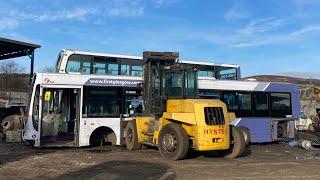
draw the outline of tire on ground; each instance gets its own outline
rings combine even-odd
[[[117,139],[116,134],[113,132],[108,132],[104,137],[104,142],[110,143],[112,145],[116,145]]]
[[[16,130],[20,129],[21,124],[20,120],[20,116],[18,115],[11,115],[6,117],[5,117],[1,123],[1,125],[4,133],[5,132],[11,130]]]
[[[227,158],[236,158],[240,156],[244,153],[246,146],[245,140],[244,139],[243,134],[240,129],[239,127],[231,126],[230,130],[231,130],[230,142],[230,146],[229,150],[223,151],[223,156]]]
[[[125,129],[125,140],[126,148],[131,151],[141,149],[141,145],[138,141],[138,136],[137,132],[136,125],[135,121],[129,121]]]
[[[242,133],[246,144],[246,146],[250,143],[251,139],[251,137],[249,129],[245,127],[241,126],[240,125],[239,130],[241,130]]]
[[[14,128],[14,121],[10,119],[4,119],[1,124],[2,128],[3,128],[3,132],[5,132]]]
[[[158,143],[160,154],[164,157],[168,159],[175,160],[177,160],[185,158],[188,152],[189,148],[189,140],[188,136],[186,132],[182,127],[181,125],[172,123],[165,126],[161,129],[159,135],[158,139]],[[166,144],[165,140],[170,140],[168,139],[172,138],[173,142],[172,146],[169,149],[168,145],[168,141]]]
[[[314,128],[313,124],[311,124],[308,126],[308,130],[311,132],[315,132],[315,126]]]

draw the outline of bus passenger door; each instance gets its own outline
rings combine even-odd
[[[80,93],[80,89],[76,88],[43,88],[41,101],[42,101],[41,115],[41,119],[39,127],[40,137],[40,146],[78,146],[78,127],[80,116],[80,107],[79,103]]]

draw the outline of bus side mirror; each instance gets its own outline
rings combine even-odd
[[[51,92],[50,91],[46,91],[44,97],[44,101],[50,101],[51,99]]]

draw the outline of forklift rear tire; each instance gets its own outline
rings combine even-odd
[[[246,148],[246,143],[242,132],[240,128],[239,127],[231,126],[231,133],[230,142],[230,146],[229,150],[223,151],[220,153],[226,158],[236,158],[242,155],[244,152]]]
[[[248,128],[241,126],[239,128],[243,134],[244,139],[247,147],[248,145],[249,144],[251,139],[250,140],[251,135],[250,137],[250,132]]]
[[[128,122],[128,123],[125,130],[125,138],[126,148],[131,151],[141,149],[141,145],[138,141],[138,137],[137,132],[136,125],[135,121],[130,121],[132,122]]]
[[[167,159],[173,160],[177,160],[185,158],[188,152],[189,148],[189,139],[187,134],[185,130],[178,124],[172,124],[174,123],[164,126],[160,131],[158,141],[159,150],[161,155]]]

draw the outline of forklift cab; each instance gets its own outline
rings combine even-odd
[[[175,52],[168,52],[162,53],[146,51],[143,56],[145,61],[144,68],[144,77],[143,92],[145,100],[144,101],[145,112],[148,114],[154,114],[157,116],[162,116],[162,114],[166,109],[166,100],[171,99],[193,99],[198,97],[198,92],[197,69],[188,67],[183,64],[179,64],[179,53]]]

